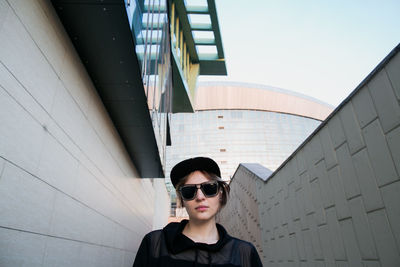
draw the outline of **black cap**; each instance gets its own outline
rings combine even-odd
[[[197,157],[195,158],[191,158],[180,162],[173,167],[171,171],[170,176],[172,182],[175,188],[181,179],[185,177],[191,173],[197,170],[208,171],[206,172],[212,173],[220,177],[221,177],[220,169],[219,169],[218,165],[215,161],[210,158],[204,157]]]

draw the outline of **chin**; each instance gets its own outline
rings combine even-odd
[[[204,212],[206,213],[196,214],[188,217],[191,218],[189,219],[200,221],[208,221],[214,218],[215,216],[215,214],[211,214]]]

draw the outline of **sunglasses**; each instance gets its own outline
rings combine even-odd
[[[207,196],[207,198],[216,196],[218,193],[219,186],[218,182],[204,182],[206,183],[198,184],[188,184],[181,186],[179,190],[183,199],[183,200],[187,201],[192,200],[195,198],[198,189],[202,189],[201,190],[206,198]]]

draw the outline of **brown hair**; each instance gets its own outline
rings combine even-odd
[[[219,185],[222,195],[220,199],[220,208],[221,208],[225,206],[227,202],[230,190],[230,188],[229,184],[221,179],[220,177],[215,174],[207,172],[208,171],[199,170],[202,174],[212,181],[217,181]],[[176,186],[176,189],[177,199],[179,199],[179,203],[177,203],[178,207],[183,207],[183,199],[180,192],[180,187],[184,185],[188,179],[191,174],[192,173],[190,173],[179,181]]]

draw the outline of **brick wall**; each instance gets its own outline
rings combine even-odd
[[[138,175],[83,66],[61,24],[49,0],[0,0],[0,266],[132,266],[134,256],[144,234],[152,229],[155,191],[151,180],[137,179]]]
[[[233,195],[228,206],[220,213],[220,219],[223,224],[227,225],[230,231],[256,244],[266,266],[400,266],[400,97],[400,45],[387,57],[298,149],[285,163],[266,180],[243,166],[239,167],[232,181]],[[261,240],[256,238],[258,233]]]

